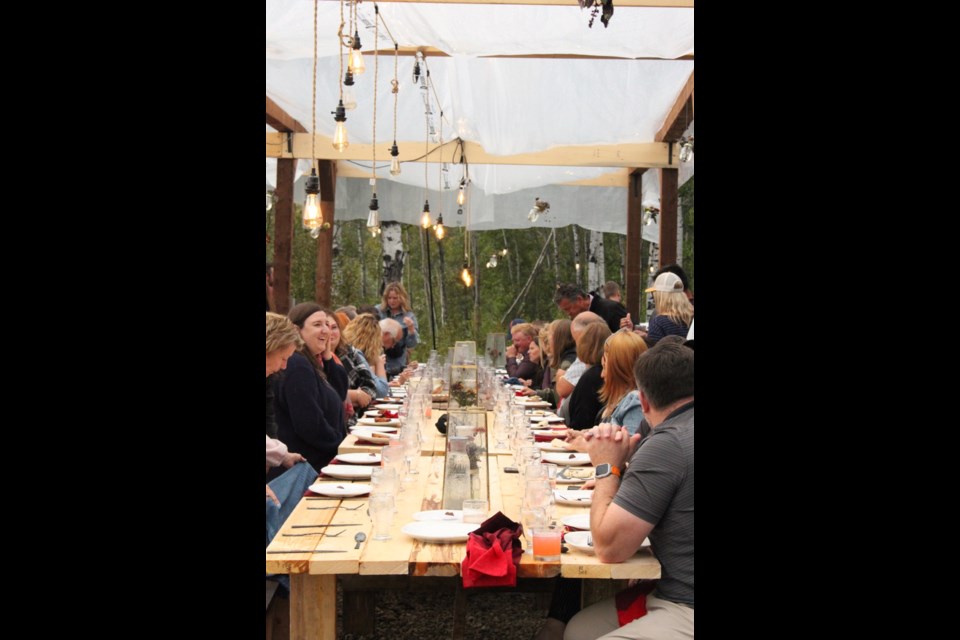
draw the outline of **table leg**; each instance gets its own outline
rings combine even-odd
[[[336,576],[332,574],[328,575],[290,574],[290,640],[336,640]]]

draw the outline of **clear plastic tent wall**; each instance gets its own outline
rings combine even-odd
[[[458,138],[478,143],[489,153],[503,155],[543,151],[565,145],[608,145],[651,142],[694,68],[693,60],[669,60],[693,53],[693,8],[618,8],[608,28],[587,26],[588,14],[575,6],[475,5],[380,3],[382,17],[401,47],[434,47],[450,57],[428,56],[427,62],[440,107],[434,106],[438,128],[441,109],[444,142]],[[620,168],[470,164],[471,229],[527,227],[526,214],[536,196],[551,202],[551,213],[558,226],[575,222],[591,229],[624,233],[626,192],[623,188],[563,185],[624,170]],[[310,130],[311,126],[311,77],[313,61],[313,3],[309,0],[268,0],[266,7],[266,95]],[[404,163],[400,176],[389,176],[387,151],[394,138],[392,80],[395,56],[380,55],[377,101],[377,177],[382,219],[416,223],[423,203],[425,183],[423,163]],[[330,113],[338,101],[341,69],[337,31],[341,19],[339,2],[319,2],[316,130],[332,137],[335,123]],[[413,79],[413,56],[398,57],[397,141],[418,141],[421,156],[426,135],[423,99]],[[354,78],[358,108],[346,112],[350,142],[372,142],[374,59],[365,53],[367,72]],[[340,219],[365,218],[370,189],[367,179],[338,178],[336,215]],[[446,221],[454,222],[456,207],[443,204],[456,190],[443,192],[436,164],[429,163],[426,181],[433,211],[438,201]],[[359,31],[364,50],[373,49],[374,3],[367,1],[358,6]],[[653,60],[551,58],[485,58],[481,56],[551,54],[662,58]],[[394,46],[381,26],[378,50],[390,50]],[[450,181],[459,183],[462,167],[451,163]],[[443,161],[453,161],[453,144],[444,148]],[[354,162],[354,168],[369,170],[371,163]]]

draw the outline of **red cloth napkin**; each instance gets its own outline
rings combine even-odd
[[[619,625],[622,626],[647,614],[646,603],[647,596],[656,586],[657,580],[644,580],[618,593],[615,597],[615,603],[617,611]]]
[[[466,556],[461,565],[464,588],[502,586],[516,586],[517,567],[523,554],[523,550],[519,538],[523,530],[521,525],[511,520],[500,512],[483,522],[475,532],[470,533],[466,547]]]

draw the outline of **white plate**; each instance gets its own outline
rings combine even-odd
[[[557,447],[553,446],[550,442],[536,442],[534,446],[535,446],[544,452],[566,452],[570,451],[569,449]]]
[[[525,385],[519,384],[510,384],[512,385],[508,385],[511,389],[516,390],[521,390],[521,391],[527,388]]]
[[[588,531],[577,531],[575,532],[568,532],[564,534],[563,541],[566,545],[590,555],[594,555],[595,551],[592,545],[588,545],[587,541],[592,534]]]
[[[555,490],[555,503],[576,506],[581,506],[590,507],[592,500],[593,490],[573,490],[569,491],[561,490]]]
[[[544,401],[539,401],[528,402],[522,401],[515,403],[521,406],[529,408],[537,408],[535,407],[544,408],[551,406],[549,402]]]
[[[424,542],[437,543],[449,543],[466,542],[469,533],[476,530],[480,525],[475,523],[427,521],[417,521],[406,524],[402,527],[401,531],[411,537]]]
[[[561,439],[565,436],[566,432],[566,428],[561,429],[535,429],[531,432],[536,436],[551,437],[557,437]]]
[[[359,465],[376,465],[381,463],[381,455],[377,453],[346,453],[335,456],[337,460],[345,463]]]
[[[562,524],[573,529],[578,529],[586,531],[590,531],[590,516],[589,512],[584,514],[579,514],[565,517],[561,519]]]
[[[351,433],[355,431],[359,431],[362,433],[371,434],[369,433],[378,434],[397,434],[398,430],[397,427],[385,426],[376,426],[358,425],[350,428]]]
[[[370,479],[372,476],[372,466],[361,466],[345,464],[339,465],[329,465],[321,469],[321,473],[327,476],[343,479]]]
[[[462,510],[432,510],[430,511],[421,511],[413,514],[414,521],[422,521],[435,522],[439,521],[462,522]]]
[[[385,410],[394,411],[399,409],[403,406],[401,404],[385,403],[376,403],[375,406],[380,409]]]
[[[545,462],[563,465],[576,466],[590,464],[590,456],[586,453],[548,453],[541,456]]]
[[[563,539],[564,543],[575,549],[579,550],[590,555],[595,555],[595,550],[593,546],[588,544],[588,540],[590,540],[591,532],[587,531],[572,531],[566,533]],[[646,548],[650,546],[649,538],[645,538],[641,545],[641,549]]]
[[[399,426],[400,422],[399,418],[392,418],[385,422],[379,422],[373,417],[365,417],[357,419],[357,425],[378,427]]]
[[[354,497],[368,494],[371,490],[371,486],[366,484],[339,484],[331,482],[319,482],[310,486],[308,490],[321,495],[335,497]]]
[[[388,444],[392,439],[396,439],[399,437],[394,434],[378,433],[378,432],[355,429],[352,433],[360,440],[377,444]]]
[[[531,417],[531,421],[539,421],[539,420],[547,417],[556,416],[553,412],[548,411],[544,411],[541,409],[525,409],[524,414]],[[521,403],[517,403],[518,405]]]
[[[566,467],[559,470],[557,476],[557,484],[581,484],[594,477],[595,469],[582,467]],[[588,477],[579,477],[579,474],[587,474],[589,471]]]
[[[542,416],[531,416],[531,426],[538,426],[540,423],[545,422],[548,424],[558,424],[558,423],[562,425],[564,421],[561,417],[554,415],[547,416],[546,414]]]

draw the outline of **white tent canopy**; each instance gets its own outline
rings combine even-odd
[[[503,156],[541,152],[566,145],[614,145],[652,142],[693,71],[694,61],[673,59],[693,55],[693,8],[617,7],[607,29],[598,20],[588,29],[589,14],[572,1],[570,6],[471,4],[381,3],[378,10],[401,48],[431,48],[449,55],[427,54],[435,123],[445,142],[459,138],[479,144],[486,153]],[[357,7],[360,38],[365,52],[366,72],[355,77],[356,109],[347,111],[347,129],[352,145],[373,142],[373,48],[381,50],[377,83],[376,131],[377,187],[382,219],[416,223],[424,198],[424,163],[405,162],[400,176],[390,176],[388,150],[393,141],[419,144],[401,152],[423,155],[426,132],[423,93],[413,80],[414,56],[397,58],[399,89],[394,139],[394,98],[389,86],[394,74],[393,44],[381,24],[379,43],[374,44],[374,5],[368,0]],[[587,167],[471,164],[469,155],[471,229],[529,227],[526,215],[536,195],[551,202],[550,218],[559,226],[575,222],[587,228],[624,233],[627,195],[622,187],[561,185],[627,172],[623,167]],[[266,7],[266,95],[305,127],[312,130],[313,1],[307,0],[268,0]],[[341,3],[319,2],[317,46],[316,133],[332,138],[335,124],[331,112],[337,104],[342,76],[338,35]],[[365,178],[339,177],[336,219],[365,219],[370,187]],[[451,163],[447,177],[453,189],[437,193],[443,183],[436,163],[428,163],[429,201],[439,203],[446,223],[455,223],[455,192],[465,167]],[[371,162],[339,161],[340,176],[369,174]],[[616,57],[621,59],[564,57],[550,58],[488,58],[536,54]],[[442,161],[453,162],[455,143],[443,147]],[[267,182],[272,185],[277,161],[267,158]],[[650,199],[646,187],[655,170],[644,174],[644,205]],[[299,162],[298,173],[309,170],[307,162]]]

